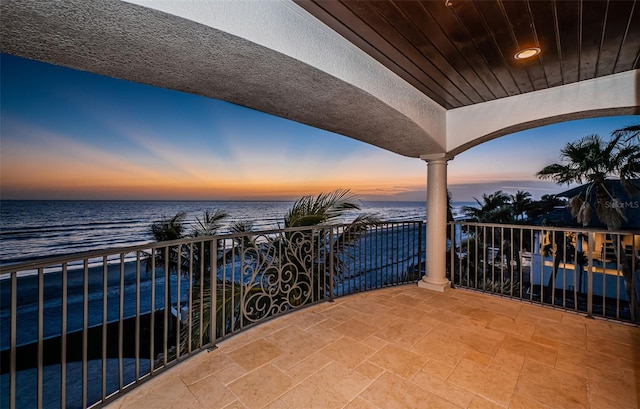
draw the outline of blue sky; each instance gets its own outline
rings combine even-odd
[[[426,166],[423,161],[404,157],[352,139],[221,101],[118,80],[1,54],[0,147],[0,193],[2,199],[72,199],[287,200],[340,187],[351,189],[366,200],[425,200]],[[593,133],[608,135],[611,131],[640,121],[637,117],[609,117],[567,122],[520,132],[485,143],[459,155],[449,164],[449,186],[455,200],[464,201],[501,189],[508,191],[527,190],[535,197],[564,190],[550,182],[536,180],[534,173],[546,165],[558,161],[559,150],[568,142]]]

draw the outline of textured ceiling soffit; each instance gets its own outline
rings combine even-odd
[[[226,33],[178,17],[125,2],[87,2],[78,0],[53,3],[34,1],[4,1],[0,9],[2,13],[2,51],[46,62],[165,88],[221,99],[351,137],[406,156],[417,157],[426,152],[442,151],[442,147],[414,122],[367,93],[296,60]]]

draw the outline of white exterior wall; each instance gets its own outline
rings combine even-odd
[[[481,143],[513,132],[568,120],[609,115],[620,115],[637,114],[640,103],[640,69],[562,86],[454,109],[447,112],[447,151],[456,154]]]

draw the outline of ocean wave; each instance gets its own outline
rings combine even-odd
[[[284,226],[283,219],[292,202],[246,202],[112,201],[2,201],[0,208],[0,265],[8,264],[85,251],[147,243],[151,241],[150,225],[163,217],[170,217],[181,211],[187,212],[186,223],[192,226],[205,210],[223,210],[230,215],[225,227],[221,228],[221,233],[229,233],[229,225],[234,221],[243,220],[252,221],[256,230],[276,229]],[[386,221],[425,220],[425,204],[417,202],[364,202],[362,212],[371,213]],[[356,217],[360,212],[349,212],[345,222]]]

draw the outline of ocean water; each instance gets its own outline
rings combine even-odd
[[[0,264],[17,263],[52,256],[99,249],[129,246],[151,242],[150,224],[164,217],[170,217],[181,211],[187,212],[187,222],[192,223],[207,210],[223,210],[229,214],[227,225],[240,220],[251,220],[258,231],[282,227],[284,216],[293,202],[112,201],[1,201],[0,206]],[[135,272],[135,265],[125,266],[127,277],[122,293],[120,285],[120,266],[116,264],[108,266],[106,290],[102,289],[103,272],[101,267],[89,268],[88,299],[84,297],[84,271],[70,269],[68,275],[66,313],[68,333],[79,334],[86,322],[87,328],[95,328],[103,324],[103,303],[106,299],[106,322],[116,322],[121,314],[125,318],[136,316],[136,280],[130,279]],[[39,306],[37,276],[20,276],[17,281],[18,299],[16,345],[27,348],[38,340],[39,310],[46,318],[42,324],[43,338],[56,340],[62,332],[61,279],[59,271],[44,275],[43,305]],[[177,282],[182,282],[181,299],[186,299],[189,285],[185,277],[168,276],[158,273],[154,284],[147,273],[140,277],[139,306],[141,314],[165,308],[165,279],[170,280],[170,300],[177,300]],[[361,211],[354,211],[346,215],[343,222],[348,222],[363,212],[375,215],[383,221],[424,221],[426,214],[425,202],[364,202]],[[0,351],[6,359],[10,343],[11,298],[9,280],[0,279]],[[37,370],[31,367],[17,371],[18,407],[34,407]],[[46,397],[45,407],[59,407],[60,385],[60,363],[45,365],[43,389]],[[70,407],[80,407],[82,374],[79,362],[72,360],[67,363],[67,402]],[[101,360],[92,359],[87,363],[89,374],[88,397],[90,402],[97,402],[101,396]],[[9,373],[0,373],[0,408],[8,407]],[[108,393],[117,390],[118,381],[114,361],[109,359],[106,383]],[[134,368],[131,359],[125,359],[124,377],[126,383],[134,380]],[[150,295],[152,286],[156,289],[156,305],[152,306]],[[149,360],[141,360],[141,371],[148,371]],[[120,293],[123,297],[122,312],[120,308]],[[400,257],[405,262],[410,263],[412,259]],[[453,208],[459,210],[461,203],[456,203]],[[85,301],[88,314],[84,315]]]
[[[283,227],[283,218],[293,202],[193,201],[1,201],[0,206],[0,265],[29,261],[46,257],[107,248],[129,246],[151,242],[150,225],[163,217],[170,217],[181,211],[187,212],[187,222],[192,223],[207,210],[223,210],[229,214],[227,225],[234,221],[251,220],[256,230],[265,230]],[[419,221],[425,219],[426,209],[424,202],[363,202],[361,211],[354,211],[346,215],[344,222],[348,222],[363,212],[373,214],[385,221]]]

